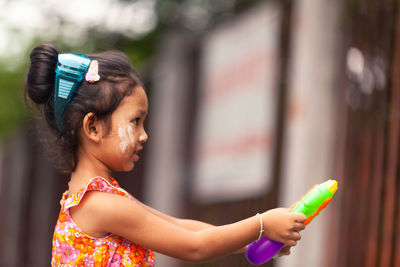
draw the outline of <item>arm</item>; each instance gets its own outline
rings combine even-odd
[[[196,232],[200,230],[203,230],[208,228],[215,227],[216,226],[207,223],[195,220],[187,219],[182,219],[170,216],[155,209],[151,207],[146,205],[135,199],[135,202],[156,216],[157,216],[171,223],[181,227],[187,230]]]
[[[188,230],[174,223],[170,216],[164,218],[157,215],[138,203],[117,195],[115,195],[94,191],[86,194],[83,201],[75,212],[74,220],[81,225],[86,227],[92,232],[101,234],[113,233],[124,237],[146,247],[167,255],[189,261],[202,261],[217,258],[229,254],[242,248],[249,243],[257,238],[260,228],[260,220],[255,216],[229,225],[210,227],[195,232]],[[275,234],[285,243],[292,241]],[[300,239],[299,235],[296,231],[297,235],[290,235],[291,239]],[[266,222],[271,213],[265,215]],[[269,230],[265,233],[273,233],[272,229]],[[194,223],[197,228],[199,223]],[[189,222],[192,228],[193,222]],[[201,228],[206,225],[200,224]],[[266,223],[265,227],[270,227]],[[84,218],[79,222],[80,218]]]
[[[196,232],[202,230],[213,227],[217,227],[214,225],[210,224],[200,221],[188,219],[181,219],[173,217],[154,209],[136,200],[138,204],[139,204],[155,215],[168,221],[187,230]],[[245,246],[234,252],[238,254],[243,253],[246,251],[247,246]]]

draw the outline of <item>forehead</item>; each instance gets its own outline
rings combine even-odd
[[[123,114],[130,115],[143,115],[147,114],[148,110],[148,101],[147,96],[144,90],[141,86],[136,86],[133,91],[131,95],[124,97],[119,106],[115,111],[115,115],[119,115]]]

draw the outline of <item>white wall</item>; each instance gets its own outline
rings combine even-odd
[[[340,10],[340,1],[318,0],[299,0],[294,2],[291,26],[291,44],[289,67],[289,82],[288,107],[284,145],[281,187],[279,203],[283,206],[290,206],[306,193],[310,187],[331,178],[333,171],[333,150],[335,116],[334,112],[336,77],[340,55],[339,45],[341,40],[339,28]],[[302,266],[315,267],[324,266],[324,253],[326,253],[328,229],[329,207],[320,214],[303,233],[302,239],[292,251],[292,256],[284,257],[276,261],[278,267]]]

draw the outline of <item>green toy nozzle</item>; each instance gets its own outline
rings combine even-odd
[[[323,183],[330,191],[332,194],[336,194],[334,193],[336,192],[338,188],[338,184],[336,180],[333,180],[329,179],[329,180]]]

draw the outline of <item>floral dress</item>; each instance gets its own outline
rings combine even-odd
[[[76,225],[69,214],[69,209],[74,206],[78,205],[86,192],[94,190],[120,195],[128,198],[133,199],[131,195],[121,188],[115,180],[111,178],[111,183],[101,177],[96,177],[89,180],[83,188],[69,197],[68,190],[64,193],[60,202],[61,209],[53,237],[52,256],[52,266],[107,266],[111,267],[122,266],[133,266],[137,267],[154,266],[154,252],[144,248],[120,236],[112,234],[102,238],[95,238],[87,235]]]

